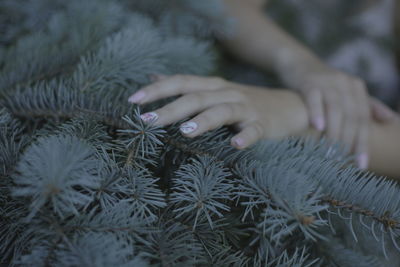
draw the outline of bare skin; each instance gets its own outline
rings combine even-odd
[[[397,43],[400,43],[400,5],[400,0],[396,0],[395,4],[396,3],[394,12],[395,16],[394,21],[394,29]],[[397,59],[398,65],[400,68],[400,47],[398,44],[397,49]],[[400,106],[399,107],[400,109]]]
[[[142,115],[142,119],[146,122],[151,122],[157,125],[164,126],[185,118],[194,117],[181,125],[181,133],[189,138],[200,135],[207,131],[214,129],[223,125],[235,125],[238,132],[231,140],[231,144],[240,150],[253,144],[258,140],[268,138],[277,139],[289,136],[298,136],[308,134],[312,130],[309,126],[309,115],[305,103],[298,93],[287,90],[275,90],[267,88],[251,86],[233,83],[217,77],[203,77],[184,75],[176,75],[174,76],[157,76],[158,81],[142,89],[129,98],[129,102],[143,105],[167,97],[181,95],[178,99],[154,111]],[[398,139],[400,135],[400,123],[397,114],[391,112],[392,122],[381,123],[368,116],[367,123],[371,136],[368,140],[368,148],[372,150],[370,169],[378,173],[394,177],[400,177],[400,165],[397,161],[400,157],[400,143]]]
[[[233,36],[221,40],[233,53],[242,59],[263,69],[274,70],[282,79],[287,87],[298,91],[305,101],[309,114],[310,124],[317,130],[325,133],[327,137],[334,141],[340,141],[348,146],[357,156],[359,167],[367,167],[369,159],[368,144],[369,132],[368,122],[369,110],[373,111],[376,118],[383,121],[390,120],[390,113],[380,104],[369,99],[364,81],[359,78],[331,68],[324,63],[307,48],[285,32],[266,16],[262,9],[268,0],[224,0],[229,14],[236,19],[235,32]]]
[[[140,90],[129,98],[130,103],[145,104],[165,97],[181,95],[178,99],[157,110],[142,115],[143,121],[153,121],[159,125],[167,125],[186,118],[195,117],[181,126],[182,134],[190,138],[223,125],[234,125],[239,132],[232,139],[232,145],[240,149],[245,148],[264,138],[278,138],[299,133],[310,125],[330,138],[348,145],[357,156],[357,164],[362,168],[367,168],[369,160],[371,121],[390,123],[396,115],[378,101],[372,99],[367,95],[365,85],[360,79],[330,68],[324,64],[306,48],[280,29],[260,11],[265,0],[225,0],[231,15],[237,19],[237,28],[233,37],[222,41],[230,50],[243,59],[265,69],[274,69],[286,82],[289,88],[296,88],[300,95],[284,91],[278,91],[232,83],[217,77],[208,78],[184,75],[168,76],[156,75],[156,82]],[[300,96],[304,100],[297,106],[306,107],[305,112],[294,112],[289,100]],[[304,125],[304,119],[309,123]],[[295,121],[292,117],[298,117]]]

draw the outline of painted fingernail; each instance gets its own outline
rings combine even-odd
[[[323,118],[321,117],[316,117],[318,118],[314,119],[313,123],[317,130],[319,131],[323,131],[325,127],[325,122]]]
[[[357,161],[359,168],[363,169],[367,169],[368,165],[368,160],[369,162],[368,155],[366,153],[362,153],[364,154],[360,154],[357,158]]]
[[[145,96],[145,92],[141,91],[139,91],[137,92],[131,96],[128,100],[128,102],[133,103],[140,103],[140,102]]]
[[[157,113],[153,112],[148,112],[150,113],[145,113],[140,116],[141,118],[144,122],[152,122],[156,121],[159,117]]]
[[[238,138],[233,141],[233,142],[235,146],[239,147],[243,147],[244,145],[244,140],[242,138]]]
[[[185,134],[188,134],[194,132],[197,128],[198,127],[197,123],[193,122],[187,122],[183,123],[180,127],[180,131]]]

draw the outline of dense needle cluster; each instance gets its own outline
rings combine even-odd
[[[86,0],[5,0],[0,3],[0,102],[0,263],[12,266],[293,266],[381,266],[390,262],[396,264],[394,257],[398,253],[400,228],[400,190],[394,182],[361,171],[351,165],[338,147],[330,147],[323,141],[289,139],[277,142],[263,141],[250,149],[239,151],[228,145],[232,133],[225,126],[193,139],[182,137],[176,124],[162,128],[142,123],[139,113],[157,108],[169,100],[158,101],[141,108],[127,104],[127,97],[140,87],[149,83],[149,75],[156,73],[207,75],[213,72],[215,55],[210,42],[214,34],[228,34],[233,24],[223,16],[223,6],[219,1],[177,0]]]

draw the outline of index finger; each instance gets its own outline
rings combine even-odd
[[[213,77],[209,78],[190,75],[174,75],[149,85],[141,89],[134,94],[129,97],[128,102],[133,103],[139,104],[143,104],[151,102],[167,97],[198,91],[216,90],[222,87],[224,82],[223,78]]]

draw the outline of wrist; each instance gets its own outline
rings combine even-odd
[[[276,92],[280,94],[280,99],[276,101],[281,104],[284,103],[285,109],[281,111],[281,120],[288,135],[295,136],[303,135],[309,128],[309,121],[308,112],[305,104],[301,97],[297,93],[286,90],[280,90]]]
[[[286,86],[295,89],[305,82],[305,78],[315,73],[330,69],[329,67],[317,57],[308,51],[300,51],[286,50],[286,52],[283,48],[277,56],[276,71],[281,80],[285,83]]]

